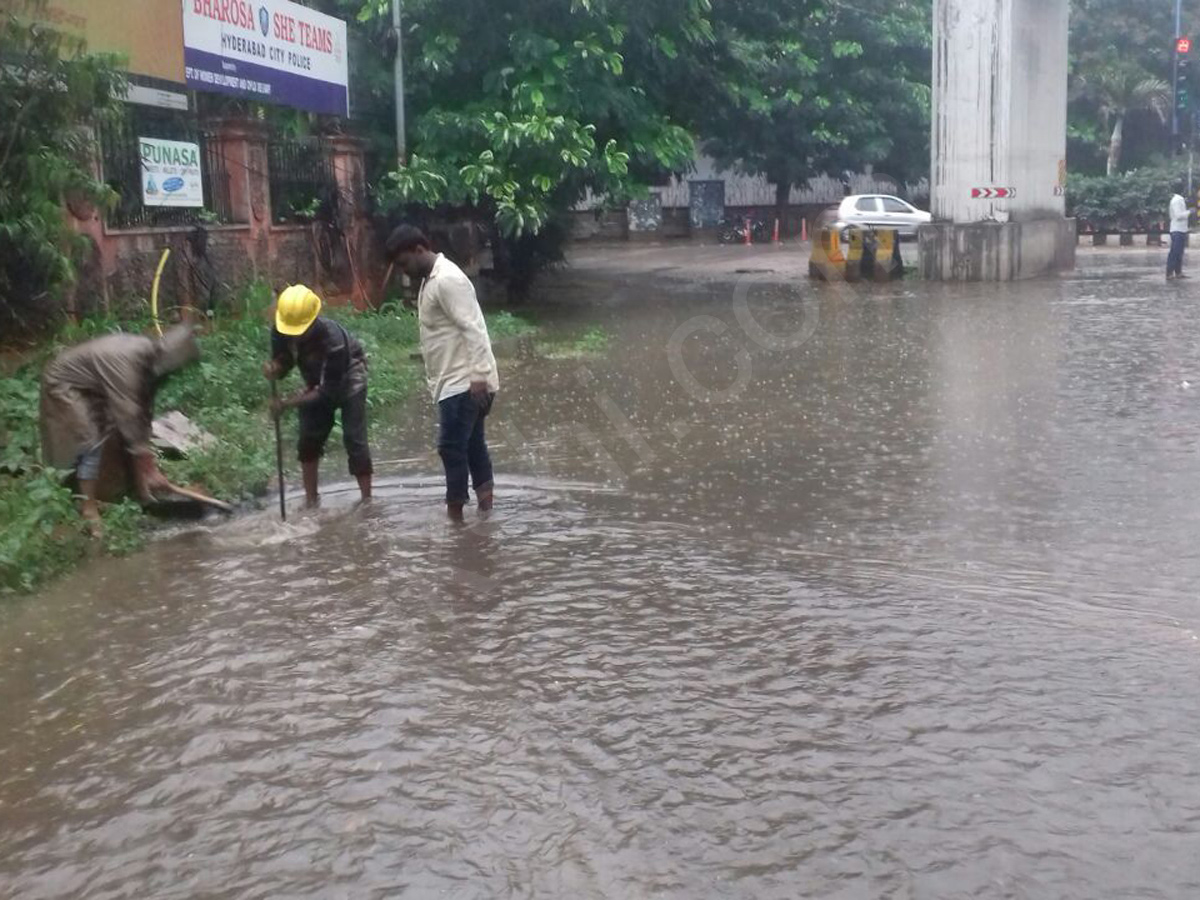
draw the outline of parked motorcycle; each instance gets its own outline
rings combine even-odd
[[[733,218],[723,218],[718,227],[718,239],[723,244],[732,244],[743,243],[745,239],[747,219],[745,217]],[[759,219],[750,219],[750,225],[751,239],[753,243],[762,243],[768,241],[771,236],[766,221]]]

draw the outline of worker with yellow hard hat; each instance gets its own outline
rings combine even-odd
[[[305,385],[303,390],[276,401],[274,412],[278,416],[285,408],[297,408],[299,418],[298,457],[301,463],[306,499],[310,507],[319,502],[318,481],[319,462],[339,411],[350,474],[356,478],[364,501],[371,496],[373,467],[367,439],[367,360],[362,345],[338,322],[320,315],[322,304],[320,297],[305,285],[292,285],[278,296],[271,342],[271,359],[264,364],[264,375],[271,380],[282,378],[294,367],[298,368]]]

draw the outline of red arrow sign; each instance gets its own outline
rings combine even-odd
[[[1009,199],[1015,197],[1016,192],[1014,188],[1006,187],[975,187],[971,189],[971,195],[972,199]]]

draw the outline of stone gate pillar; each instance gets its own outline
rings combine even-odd
[[[262,124],[251,120],[239,119],[222,119],[208,123],[217,151],[223,158],[229,186],[229,200],[234,222],[249,226],[245,241],[248,254],[257,272],[270,270],[270,248],[271,212],[267,148],[268,132]]]
[[[1068,0],[935,0],[934,28],[931,198],[934,223],[920,228],[920,267],[924,277],[937,280],[1005,281],[1073,268],[1076,239],[1074,222],[1064,217],[1068,45]]]
[[[339,195],[338,213],[340,226],[346,238],[347,259],[351,268],[351,301],[360,308],[365,308],[381,300],[379,282],[379,254],[373,238],[367,211],[364,141],[344,134],[330,138],[331,162]]]

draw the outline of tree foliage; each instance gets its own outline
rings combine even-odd
[[[704,83],[697,93],[693,119],[708,148],[724,163],[736,164],[751,174],[762,174],[777,185],[777,203],[786,204],[788,188],[820,173],[856,170],[867,164],[883,164],[892,175],[903,178],[927,171],[929,138],[930,4],[927,0],[856,0],[854,4],[830,0],[799,0],[788,4],[763,0],[728,0],[714,7],[715,64],[702,72]]]
[[[1073,171],[1118,174],[1123,163],[1135,166],[1162,161],[1168,151],[1169,95],[1173,67],[1174,5],[1170,3],[1135,4],[1124,0],[1071,0],[1070,37],[1070,89],[1068,161]],[[1183,28],[1185,35],[1192,23],[1189,10],[1185,6]]]
[[[111,191],[94,177],[91,162],[95,142],[88,124],[119,115],[125,82],[112,58],[88,54],[57,32],[34,23],[10,8],[0,20],[0,317],[6,321],[23,320],[46,306],[45,300],[72,278],[82,239],[71,233],[64,221],[63,202],[69,196],[97,204],[111,203]]]
[[[1145,69],[1135,63],[1112,62],[1090,66],[1078,75],[1076,84],[1079,94],[1088,98],[1093,102],[1105,128],[1111,129],[1108,144],[1106,171],[1109,176],[1118,174],[1123,151],[1125,124],[1128,117],[1139,112],[1150,111],[1156,114],[1161,125],[1166,122],[1171,103],[1169,84],[1161,79],[1147,76]]]
[[[647,178],[688,168],[694,156],[693,135],[725,161],[787,186],[819,173],[881,163],[901,177],[927,170],[930,0],[796,0],[784,3],[755,0],[475,0],[450,5],[435,0],[412,0],[406,5],[405,44],[413,157],[385,179],[378,194],[388,208],[410,204],[485,207],[508,236],[539,232],[553,213],[589,191],[624,199]],[[387,0],[371,0],[360,18],[370,23],[388,16]]]
[[[1170,165],[1146,167],[1114,176],[1099,175],[1095,176],[1073,174],[1068,178],[1066,199],[1067,215],[1078,218],[1082,227],[1102,232],[1144,231],[1156,227],[1162,228],[1166,225],[1168,202],[1180,183],[1186,179],[1186,164],[1181,161]]]
[[[681,168],[693,158],[693,140],[663,102],[655,76],[667,67],[678,46],[708,36],[708,0],[468,0],[450,5],[436,0],[410,0],[405,7],[405,58],[412,155],[405,166],[385,177],[377,194],[386,208],[416,203],[427,206],[474,207],[489,210],[506,236],[539,232],[554,212],[590,191],[620,195],[635,183],[630,170]],[[388,3],[378,0],[364,11],[367,19],[386,16]]]

